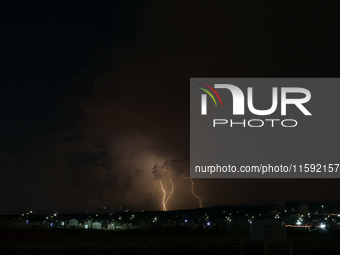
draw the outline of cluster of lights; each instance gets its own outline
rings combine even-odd
[[[302,220],[303,216],[302,214],[299,219],[297,221],[296,225],[300,225],[298,226],[302,225],[303,219]]]
[[[30,211],[25,214],[29,215],[27,214],[32,214],[34,212]],[[24,212],[22,215],[23,216],[25,216]]]
[[[231,218],[226,216],[225,218],[227,222],[231,222],[233,220]]]
[[[340,214],[327,214],[322,211],[320,217],[323,222],[319,222],[318,226],[315,227],[314,223],[307,224],[311,220],[307,220],[314,216],[310,216],[314,213],[312,212],[305,215],[301,215],[294,219],[296,220],[295,227],[299,226],[309,228],[313,226],[312,231],[318,228],[321,229],[326,230],[327,226],[327,221],[336,223],[337,221],[336,217],[340,218]],[[50,224],[51,228],[58,225],[58,214],[57,212],[47,215],[45,220],[46,224]],[[207,214],[198,221],[202,222],[207,227],[214,225]],[[231,215],[233,214],[225,211],[222,211],[224,215],[225,222],[231,222],[232,220]],[[26,224],[29,224],[29,215],[34,213],[33,211],[29,211],[23,214],[22,212],[23,222],[26,217]],[[249,215],[249,217],[247,212],[244,216],[247,216],[249,224],[253,224],[255,216]],[[192,221],[183,215],[182,222],[187,223]],[[273,215],[275,219],[280,219],[282,215],[281,216],[279,212]],[[152,218],[152,222],[157,222],[159,216],[155,216]],[[83,228],[90,228],[91,224],[90,226],[86,221]],[[66,225],[64,221],[60,221],[59,223],[62,227]],[[130,220],[134,220],[135,216],[133,213],[130,217]],[[119,215],[119,220],[123,220],[123,216]],[[319,214],[316,210],[314,214]],[[320,208],[324,208],[323,204]],[[128,210],[124,210],[124,212],[128,212]],[[241,211],[242,215],[238,214],[241,216],[244,214]],[[312,220],[316,222],[319,220]],[[111,212],[110,215],[114,215]],[[178,214],[176,217],[179,218]],[[230,215],[226,217],[225,215]],[[291,209],[294,211],[294,208]],[[258,214],[261,216],[261,213]],[[98,214],[95,215],[98,217]],[[144,212],[144,210],[141,211]],[[91,216],[88,217],[91,218]]]

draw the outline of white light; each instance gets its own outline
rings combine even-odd
[[[296,224],[298,225],[300,225],[303,224],[299,221],[298,220]]]
[[[325,229],[326,225],[323,223],[321,223],[320,226],[320,228]]]

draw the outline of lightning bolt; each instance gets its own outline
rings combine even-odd
[[[170,177],[171,187],[171,191],[168,196],[165,202],[165,205],[167,203],[169,199],[172,195],[174,190],[174,186],[171,178]]]
[[[185,179],[189,179],[190,180],[192,184],[191,189],[191,191],[194,197],[196,197],[199,201],[200,208],[202,208],[202,203],[201,198],[194,193],[194,185],[195,185],[193,181],[190,177],[184,177]]]
[[[164,188],[162,181],[160,179],[160,184],[161,190],[163,194],[162,203],[163,211],[167,211],[167,209],[166,205],[168,202],[173,193],[174,189],[174,185],[169,173],[165,170],[168,173],[170,182],[171,184],[171,190],[169,194],[167,196],[167,193],[165,189]]]
[[[163,193],[162,206],[163,204],[163,211],[166,211],[167,210],[166,205],[166,192],[164,188],[161,179],[160,181],[160,186]]]

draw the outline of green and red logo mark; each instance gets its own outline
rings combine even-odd
[[[221,105],[222,107],[222,103],[219,95],[215,89],[209,85],[204,83],[198,82],[196,82],[203,85],[210,89],[217,97],[218,98]],[[215,104],[216,107],[217,105],[216,101],[214,97],[211,93],[211,92],[206,89],[199,87],[197,88],[200,89],[206,92],[213,100]]]

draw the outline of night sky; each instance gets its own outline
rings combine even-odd
[[[339,77],[339,11],[331,2],[311,1],[306,4],[273,1],[261,4],[250,1],[246,4],[230,1],[176,0],[167,2],[154,0],[147,1],[127,0],[123,1],[70,2],[64,3],[48,1],[1,1],[1,56],[0,172],[0,212],[43,211],[81,211],[97,209],[103,206],[114,209],[122,207],[134,210],[162,210],[160,179],[168,191],[171,186],[169,176],[173,181],[175,190],[168,204],[168,210],[198,208],[197,199],[191,195],[191,182],[183,177],[189,176],[189,102],[189,77]],[[339,180],[233,180],[221,179],[211,180],[197,179],[194,192],[202,198],[203,206],[234,204],[261,204],[276,201],[334,201],[339,198]]]

